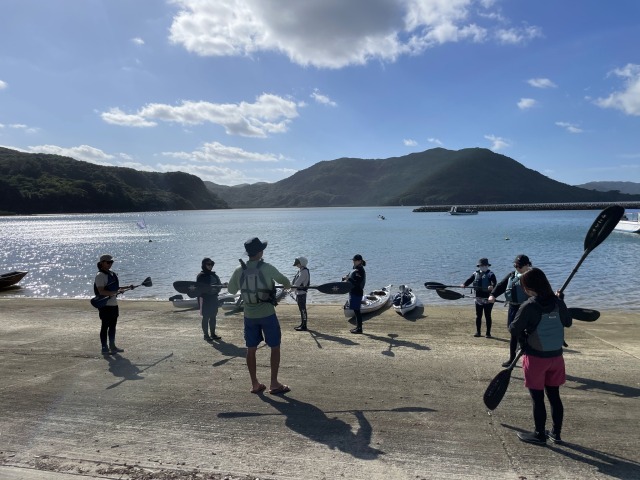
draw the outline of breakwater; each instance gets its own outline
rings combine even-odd
[[[565,203],[539,203],[517,204],[496,204],[476,205],[429,205],[423,206],[413,209],[413,212],[446,212],[450,210],[452,206],[456,206],[463,210],[468,208],[480,211],[526,211],[549,210],[601,210],[612,205],[620,205],[627,209],[640,209],[640,202],[569,202]]]

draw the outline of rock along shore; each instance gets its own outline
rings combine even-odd
[[[445,307],[428,305],[429,293],[419,294],[427,305],[402,318],[390,309],[365,317],[364,335],[352,335],[339,305],[309,305],[309,332],[294,332],[299,319],[296,305],[278,305],[283,334],[280,379],[293,390],[284,396],[252,395],[245,363],[241,314],[219,315],[219,333],[223,340],[212,345],[203,342],[197,310],[178,311],[168,302],[121,301],[117,340],[124,353],[105,357],[100,354],[98,312],[85,300],[0,299],[0,478],[9,480],[103,478],[136,479],[431,479],[638,478],[640,463],[637,428],[640,418],[640,313],[605,311],[596,323],[576,322],[566,335],[569,346],[565,353],[568,381],[561,391],[565,408],[564,445],[532,446],[517,441],[516,432],[533,429],[531,406],[520,368],[515,369],[503,403],[489,415],[482,401],[482,393],[508,356],[505,308],[494,307],[493,339],[475,337],[473,304],[462,300]],[[258,349],[258,378],[268,384],[269,348]]]

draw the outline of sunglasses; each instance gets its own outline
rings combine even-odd
[[[212,266],[215,264],[211,262],[207,262],[207,263],[204,264],[208,266]]]
[[[114,262],[114,260],[105,260],[104,263],[113,264]]]

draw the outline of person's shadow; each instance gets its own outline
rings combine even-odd
[[[581,462],[597,468],[599,472],[609,477],[623,479],[639,478],[638,472],[640,472],[640,463],[634,460],[621,457],[614,454],[609,454],[598,450],[592,449],[568,442],[564,441],[562,444],[554,444],[547,441],[547,447],[551,450],[568,458],[577,462]],[[503,427],[519,432],[525,432],[526,430],[502,423]]]
[[[309,329],[308,332],[316,343],[317,347],[321,349],[323,348],[319,340],[324,340],[338,343],[347,346],[354,346],[359,344],[348,338],[325,334],[314,330]]]
[[[130,360],[118,354],[110,355],[105,355],[104,358],[109,362],[109,371],[116,377],[121,377],[121,380],[107,387],[107,389],[112,389],[118,386],[128,380],[142,380],[145,378],[139,374],[150,368],[167,359],[173,355],[171,352],[170,354],[151,364],[145,366],[145,368],[141,369],[137,365],[133,364]]]
[[[388,346],[387,350],[383,350],[382,353],[383,355],[392,357],[396,355],[395,354],[392,349],[398,347],[403,347],[410,348],[416,350],[431,350],[428,346],[419,344],[414,342],[406,341],[397,339],[398,335],[393,333],[389,333],[388,337],[379,336],[365,333],[362,335],[370,338],[387,344]]]
[[[640,389],[632,386],[609,383],[608,382],[570,375],[566,375],[567,381],[575,382],[580,384],[579,386],[575,387],[569,385],[565,385],[566,388],[570,388],[578,390],[588,390],[601,391],[604,393],[620,397],[631,398],[635,398],[640,397]]]
[[[213,349],[217,351],[225,357],[226,357],[212,364],[213,367],[221,366],[230,361],[236,358],[246,358],[247,351],[246,347],[239,347],[233,344],[229,343],[221,342],[217,342],[212,344]],[[266,344],[262,343],[258,348],[259,349],[264,348]]]

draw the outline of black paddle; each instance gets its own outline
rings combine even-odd
[[[90,299],[90,304],[96,308],[101,308],[106,306],[108,299],[109,301],[110,296],[97,295]],[[140,285],[134,285],[123,287],[121,287],[122,292],[119,292],[117,295],[125,291],[132,290],[140,286],[151,287],[152,285],[152,281],[150,277],[146,277]]]
[[[475,298],[475,296],[470,295],[466,295],[456,292],[442,288],[437,288],[436,293],[442,298],[448,300],[457,300],[463,298]],[[504,303],[504,300],[496,300],[495,301],[500,303]]]
[[[174,288],[180,293],[184,293],[188,295],[192,298],[203,294],[210,293],[212,287],[227,287],[227,284],[215,285],[209,285],[202,283],[187,281],[177,281],[173,283]],[[324,294],[345,294],[351,292],[352,284],[348,282],[331,282],[315,286],[309,286],[304,288],[309,289],[314,289]]]
[[[591,226],[585,238],[584,245],[584,253],[558,292],[562,293],[569,283],[588,254],[604,241],[612,231],[624,214],[624,208],[618,205],[614,205],[606,208],[601,212]],[[510,370],[512,370],[517,361],[517,357],[508,368],[498,373],[494,378],[485,391],[483,398],[485,404],[491,411],[499,405],[507,390],[511,375]],[[593,321],[599,317],[599,312],[592,310],[584,310],[584,312],[589,312],[593,320],[583,320],[586,321]],[[572,318],[579,320],[577,312],[571,313]],[[585,313],[585,317],[590,315]]]
[[[473,288],[471,287],[462,287],[459,285],[447,285],[437,282],[425,282],[424,285],[427,289],[434,290],[448,288]]]

